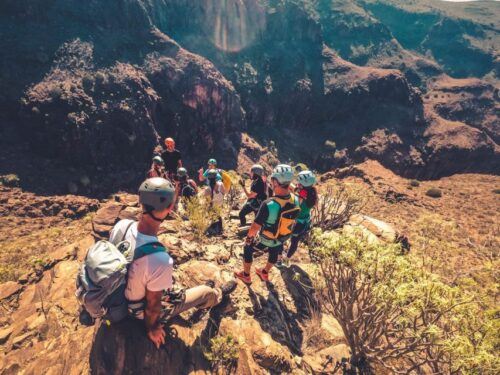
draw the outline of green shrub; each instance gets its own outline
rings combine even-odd
[[[436,275],[426,270],[418,256],[402,255],[399,246],[375,243],[370,243],[360,235],[348,235],[314,229],[310,249],[315,254],[320,271],[315,284],[321,299],[323,308],[338,320],[351,351],[351,364],[363,372],[373,371],[375,366],[382,366],[392,373],[495,374],[500,366],[500,361],[495,352],[499,344],[500,324],[494,313],[486,311],[480,297],[463,290],[459,286],[446,284]]]
[[[19,186],[20,182],[20,180],[18,176],[14,174],[8,174],[6,175],[0,176],[0,185],[3,185],[9,187],[15,187]]]
[[[427,190],[426,195],[433,198],[438,198],[442,197],[442,193],[440,189],[438,188],[431,188]]]
[[[215,372],[220,369],[225,369],[229,373],[231,368],[233,368],[239,356],[239,352],[240,346],[237,340],[230,335],[223,336],[218,336],[211,339],[208,350],[204,351],[204,355],[207,360],[211,362],[212,368]]]
[[[196,196],[189,199],[185,200],[185,210],[193,231],[195,238],[199,240],[204,239],[206,231],[213,222],[220,216],[221,210],[219,207],[211,207],[208,202],[201,197]]]
[[[420,182],[417,180],[413,180],[415,179],[411,180],[410,181],[410,186],[415,187],[416,187],[420,186]]]

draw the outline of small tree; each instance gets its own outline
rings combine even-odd
[[[339,183],[335,185],[328,185],[325,190],[321,192],[319,199],[317,204],[311,213],[311,218],[313,226],[325,230],[332,230],[340,227],[347,222],[352,215],[360,212],[367,202],[367,197],[365,193],[358,188],[343,183]]]
[[[195,238],[200,240],[204,238],[206,232],[209,227],[220,215],[220,208],[212,206],[205,200],[202,197],[196,196],[189,199],[185,200],[185,210],[188,218],[192,227]]]
[[[313,251],[319,259],[320,277],[316,283],[323,302],[323,307],[339,321],[351,350],[351,364],[362,372],[371,372],[375,366],[382,366],[394,373],[416,373],[427,372],[443,374],[469,373],[474,374],[494,374],[500,364],[495,354],[498,343],[498,322],[488,317],[475,297],[456,287],[445,284],[434,274],[427,271],[415,257],[402,255],[397,245],[386,245],[369,243],[359,236],[341,235],[316,229],[313,235]]]

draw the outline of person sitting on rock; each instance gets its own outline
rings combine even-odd
[[[217,181],[222,181],[222,177],[220,173],[220,171],[217,167],[217,160],[212,158],[208,160],[208,167],[204,172],[203,168],[200,168],[198,172],[199,174],[199,181],[202,182],[207,181],[209,171],[211,170],[215,170],[217,171],[217,175],[216,177]]]
[[[261,165],[256,164],[251,167],[250,176],[252,180],[250,191],[248,191],[242,179],[240,183],[243,188],[244,192],[248,199],[242,208],[239,213],[240,226],[246,226],[246,216],[252,212],[256,213],[259,209],[261,204],[267,197],[266,188],[266,184],[263,179],[264,169]]]
[[[175,141],[170,137],[165,139],[164,143],[167,149],[162,152],[161,156],[164,162],[165,168],[167,175],[171,181],[174,181],[176,173],[178,168],[182,167],[182,159],[180,151],[175,148]]]
[[[177,183],[179,187],[179,197],[184,198],[190,198],[196,195],[198,191],[198,188],[196,183],[194,180],[190,179],[186,169],[182,167],[177,169]]]
[[[251,284],[251,278],[250,273],[254,252],[268,252],[268,261],[266,265],[263,269],[256,269],[256,272],[262,281],[269,281],[269,271],[277,261],[279,256],[283,250],[283,243],[291,236],[296,219],[300,210],[298,198],[293,194],[290,193],[289,186],[295,176],[292,169],[289,165],[279,164],[273,171],[271,178],[271,182],[273,186],[274,196],[263,202],[248,232],[245,243],[244,252],[244,267],[243,271],[234,273],[235,276],[247,284]],[[255,238],[259,233],[259,241],[255,244]]]
[[[129,267],[125,296],[129,302],[129,311],[132,316],[140,319],[144,319],[147,335],[158,349],[165,341],[165,333],[163,326],[169,319],[193,307],[202,309],[209,308],[220,303],[223,297],[228,295],[237,287],[234,280],[224,284],[220,288],[216,288],[211,285],[202,285],[177,293],[173,293],[173,260],[166,251],[150,253],[133,261]],[[128,241],[132,250],[149,243],[154,247],[160,245],[157,235],[162,221],[166,219],[172,208],[176,194],[171,182],[163,178],[156,177],[148,179],[142,183],[139,189],[139,202],[143,210],[138,222],[126,219],[119,221],[112,230],[110,236],[110,242],[115,244],[123,240]]]
[[[167,178],[167,174],[164,167],[164,163],[163,159],[159,156],[154,156],[152,162],[151,168],[150,169],[147,173],[147,178],[159,177],[166,178]]]
[[[314,185],[316,182],[316,178],[313,172],[307,170],[300,172],[297,178],[297,183],[296,192],[299,198],[300,206],[300,212],[291,237],[290,246],[286,254],[281,261],[281,258],[275,266],[279,267],[283,265],[289,266],[291,258],[297,250],[299,242],[307,235],[311,228],[311,211],[318,201],[318,194]]]

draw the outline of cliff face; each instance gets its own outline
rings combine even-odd
[[[237,155],[241,155],[243,130],[263,144],[276,142],[278,158],[301,159],[324,171],[366,157],[375,157],[401,174],[439,176],[462,170],[461,164],[452,158],[428,174],[424,172],[428,152],[426,130],[437,116],[477,128],[490,150],[474,160],[466,170],[497,171],[486,158],[496,157],[498,137],[498,93],[494,52],[498,37],[493,14],[498,13],[498,5],[471,4],[480,16],[460,6],[443,8],[423,0],[416,5],[398,5],[391,1],[271,1],[243,0],[193,2],[184,0],[122,0],[81,2],[56,0],[42,4],[34,0],[7,1],[0,5],[1,33],[0,47],[6,54],[0,69],[2,90],[0,102],[12,124],[22,122],[16,131],[27,150],[93,173],[97,170],[132,170],[136,173],[143,170],[159,138],[174,135],[188,162],[200,163],[210,155],[221,159],[227,168],[236,168]],[[443,72],[457,76],[472,75],[483,78],[451,85],[442,82],[450,79]],[[325,147],[325,140],[336,142],[334,146]],[[23,137],[27,130],[32,137]]]

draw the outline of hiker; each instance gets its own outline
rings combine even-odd
[[[176,173],[178,168],[182,167],[182,160],[180,151],[175,148],[175,141],[170,137],[165,139],[164,143],[167,149],[162,152],[161,157],[163,159],[165,168],[167,175],[171,181],[174,181]]]
[[[218,178],[219,174],[218,170],[214,169],[210,169],[205,172],[207,183],[207,187],[204,192],[205,196],[209,199],[210,207],[214,208],[218,208],[222,207],[224,200],[224,196],[226,192],[222,180]],[[216,221],[210,225],[210,226],[207,230],[207,235],[219,235],[223,233],[223,226],[222,217],[219,215]]]
[[[152,160],[152,164],[150,169],[147,173],[147,178],[159,177],[166,178],[167,178],[167,174],[164,167],[164,163],[163,159],[159,156],[154,156]]]
[[[186,169],[183,167],[177,169],[177,176],[176,180],[179,187],[179,198],[190,198],[194,196],[198,193],[198,188],[196,183],[194,180],[190,179]]]
[[[283,258],[278,260],[277,267],[283,266],[289,266],[291,257],[293,256],[297,249],[299,243],[307,234],[311,228],[311,211],[318,201],[318,194],[315,187],[316,179],[314,173],[308,170],[300,172],[297,178],[297,183],[296,192],[299,198],[300,206],[300,212],[297,218],[296,224],[293,230],[289,248]]]
[[[177,292],[173,292],[173,260],[167,252],[158,241],[157,235],[161,224],[166,218],[171,210],[175,196],[174,188],[169,180],[161,178],[151,178],[143,182],[139,189],[139,202],[142,208],[142,213],[138,222],[126,219],[119,221],[111,231],[110,242],[115,245],[124,240],[128,241],[134,250],[146,244],[152,244],[149,250],[142,250],[143,256],[132,261],[128,269],[128,275],[125,296],[129,302],[129,312],[133,317],[144,320],[148,336],[158,349],[165,341],[165,332],[163,328],[164,324],[173,317],[193,307],[204,309],[214,306],[220,303],[223,298],[235,290],[236,284],[233,280],[224,284],[219,288],[214,287],[213,282],[208,285],[203,285]]]
[[[240,226],[246,226],[246,216],[252,212],[256,213],[259,209],[262,202],[267,199],[266,188],[266,184],[263,179],[264,169],[261,165],[257,164],[251,166],[250,177],[252,181],[250,191],[248,191],[243,180],[240,180],[240,184],[243,188],[244,192],[248,199],[242,208],[239,213]]]
[[[289,192],[289,186],[293,179],[294,175],[292,168],[289,165],[281,164],[275,167],[271,176],[271,181],[274,192],[274,196],[264,201],[261,206],[249,230],[245,241],[244,254],[244,267],[243,271],[234,273],[235,276],[247,284],[251,284],[251,278],[250,273],[254,252],[268,252],[268,260],[266,266],[262,269],[256,269],[256,272],[262,281],[269,281],[269,271],[277,261],[279,255],[283,250],[283,243],[291,236],[295,222],[300,210],[298,198]],[[257,243],[254,242],[258,233],[260,238]]]
[[[210,170],[215,170],[217,171],[217,175],[216,177],[217,181],[222,181],[222,177],[220,173],[220,171],[217,167],[217,163],[216,159],[212,158],[208,160],[208,167],[204,172],[203,168],[200,168],[198,172],[199,174],[199,181],[202,182],[207,181],[208,174]]]

